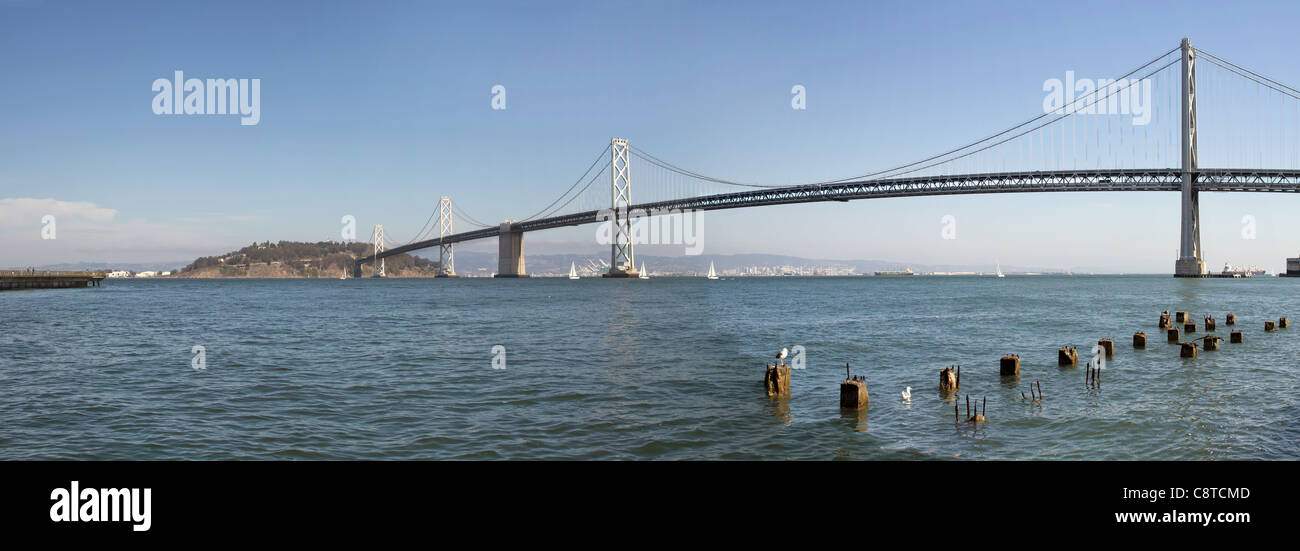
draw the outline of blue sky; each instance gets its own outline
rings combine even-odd
[[[1182,2],[1091,2],[1085,6],[1031,2],[488,2],[168,2],[107,3],[0,0],[0,229],[2,266],[86,261],[170,261],[217,253],[255,241],[337,239],[341,215],[355,215],[363,241],[377,222],[398,242],[412,238],[445,194],[476,218],[490,222],[531,215],[566,189],[615,135],[682,167],[739,181],[790,184],[862,174],[951,148],[1041,113],[1043,82],[1071,70],[1083,76],[1114,77],[1177,45],[1180,38],[1294,86],[1300,81],[1291,38],[1300,7],[1290,2],[1222,5]],[[1178,200],[1176,194],[1029,194],[912,198],[708,212],[705,253],[762,252],[826,258],[877,258],[922,263],[969,263],[1168,272],[1177,246]],[[1300,197],[1207,193],[1201,207],[1207,262],[1259,263],[1275,270],[1300,250],[1300,238],[1289,232]],[[176,70],[195,78],[261,78],[261,124],[241,127],[237,117],[154,115],[150,85]],[[596,251],[591,227],[528,234],[529,253]],[[40,240],[40,212],[61,213],[56,241]],[[951,213],[958,219],[958,240],[940,240],[940,218]],[[1241,217],[1249,214],[1259,223],[1256,240],[1241,240]],[[790,109],[792,85],[807,87],[807,110]],[[490,89],[507,86],[507,110],[492,110]],[[466,247],[492,250],[494,242]]]

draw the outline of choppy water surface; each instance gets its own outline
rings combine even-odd
[[[1299,459],[1300,328],[1264,333],[1263,320],[1300,316],[1300,279],[1183,280],[1166,277],[1009,277],[1005,279],[952,277],[874,278],[663,278],[646,281],[578,280],[108,280],[101,289],[5,292],[0,302],[0,459],[496,459],[889,459],[962,458],[1017,459]],[[1223,313],[1236,312],[1247,342],[1184,360],[1155,326],[1164,309],[1214,315],[1224,337]],[[963,390],[988,403],[988,423],[976,428],[954,423],[952,403],[937,392],[938,369],[961,363]],[[760,386],[763,366],[781,346],[806,346],[807,369],[795,372],[790,399],[768,399]],[[1085,371],[1056,367],[1056,348],[1077,344],[1085,362],[1098,337],[1114,337],[1118,346],[1097,390],[1085,389]],[[872,406],[863,413],[840,411],[837,391],[847,361],[868,380]],[[998,377],[998,358],[1005,353],[1020,353],[1023,373],[1017,381]],[[1046,397],[1040,405],[1023,403],[1020,392],[1037,379]],[[206,371],[191,369],[194,345],[205,346]],[[1130,335],[1141,329],[1151,337],[1147,350],[1133,350]],[[492,369],[494,344],[506,347],[506,369]],[[906,385],[914,388],[910,405],[898,396]]]

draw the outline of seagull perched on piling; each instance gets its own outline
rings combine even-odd
[[[783,347],[778,353],[776,357],[777,362],[779,363],[783,360],[788,357],[788,349]]]
[[[902,398],[905,401],[910,402],[911,398],[911,393],[912,387],[908,386],[901,394]]]

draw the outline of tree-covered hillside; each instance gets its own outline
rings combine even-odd
[[[254,269],[263,272],[265,267],[272,267],[290,277],[335,277],[344,272],[350,272],[356,259],[371,254],[373,250],[371,245],[362,243],[318,242],[314,243],[283,241],[274,243],[255,243],[224,255],[203,257],[184,267],[179,275],[196,275],[200,272],[215,276],[238,276],[245,275]],[[436,272],[439,263],[406,254],[385,257],[386,272],[392,274],[409,273],[415,275]]]

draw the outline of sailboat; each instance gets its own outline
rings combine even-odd
[[[641,279],[649,279],[649,276],[647,270],[646,272],[644,261],[641,266],[641,270],[640,270],[638,278]]]
[[[997,263],[996,272],[996,277],[999,278],[1004,278],[1005,276],[1001,270],[1000,267],[1000,262]]]
[[[710,280],[715,280],[719,279],[717,275],[715,269],[714,264],[711,260],[709,271],[706,278]]]
[[[571,262],[571,268],[568,277],[571,280],[576,280],[580,278],[576,270],[576,263]]]
[[[340,280],[344,280],[347,279],[346,273],[346,269],[345,269],[341,271]]]

